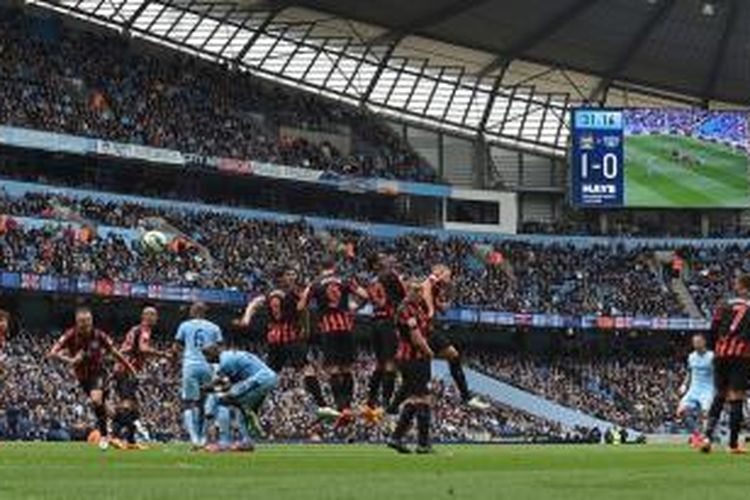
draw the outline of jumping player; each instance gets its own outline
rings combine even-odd
[[[114,440],[112,445],[133,448],[138,448],[135,438],[139,419],[139,409],[137,400],[138,384],[138,378],[130,374],[121,363],[117,363],[114,371],[115,391],[118,397],[118,403],[113,420],[115,435],[125,442]],[[142,371],[149,359],[156,357],[167,358],[171,356],[169,352],[157,350],[151,345],[151,338],[152,332],[158,321],[158,313],[155,307],[148,306],[142,310],[140,323],[129,330],[126,334],[123,342],[120,347],[120,351],[137,371]]]
[[[213,370],[203,353],[203,349],[212,345],[219,344],[223,341],[222,333],[219,326],[205,318],[207,311],[206,305],[200,301],[191,305],[189,313],[189,319],[180,324],[175,339],[176,343],[175,351],[182,349],[182,385],[183,419],[184,425],[194,449],[202,448],[205,444],[204,405],[205,400],[203,390],[212,382]]]
[[[335,261],[327,258],[323,263],[321,276],[304,290],[300,303],[302,308],[314,303],[317,307],[318,316],[317,329],[321,337],[323,354],[323,364],[329,375],[330,384],[337,410],[341,413],[337,425],[343,425],[351,422],[353,415],[351,410],[354,388],[354,380],[352,370],[356,355],[356,349],[354,335],[354,313],[352,309],[351,299],[357,297],[362,300],[367,300],[368,292],[351,280],[344,279],[337,273]]]
[[[458,390],[463,404],[471,408],[483,411],[491,406],[476,396],[471,395],[463,368],[460,353],[447,335],[443,332],[433,332],[430,336],[430,346],[436,358],[444,359],[448,364],[451,375]],[[452,276],[451,269],[441,263],[433,266],[431,274],[422,284],[422,294],[427,314],[430,321],[429,327],[434,329],[434,320],[438,313],[446,311],[449,305],[449,292]],[[399,390],[386,411],[391,414],[397,413],[400,404],[404,401],[405,393]]]
[[[221,352],[217,345],[213,345],[203,350],[208,362],[218,363],[214,385],[218,389],[216,400],[219,405],[227,408],[231,411],[217,412],[219,418],[220,438],[218,451],[223,451],[231,448],[236,451],[252,451],[254,446],[247,430],[248,420],[257,420],[260,409],[266,397],[278,384],[278,377],[275,371],[270,368],[255,355],[246,351],[228,350]],[[231,447],[231,414],[236,414],[237,427],[241,435],[240,441]]]
[[[286,365],[303,372],[305,388],[313,398],[318,408],[318,416],[325,418],[337,418],[340,412],[328,406],[323,394],[315,368],[308,360],[308,339],[302,324],[302,316],[305,310],[305,305],[301,303],[301,296],[297,290],[297,272],[290,268],[285,268],[277,275],[277,287],[266,295],[262,295],[250,302],[238,324],[248,328],[253,318],[262,307],[267,308],[268,316],[266,338],[268,349],[268,364],[273,371],[280,372]]]
[[[693,350],[687,358],[688,373],[679,391],[682,397],[677,410],[677,418],[685,418],[696,410],[700,413],[700,417],[692,423],[691,429],[693,432],[691,438],[691,445],[699,446],[710,408],[714,398],[714,352],[707,349],[706,337],[702,334],[695,334],[692,338],[692,344]]]
[[[136,375],[136,370],[131,363],[114,345],[110,337],[102,331],[95,328],[92,311],[86,307],[79,307],[75,313],[75,325],[67,329],[52,347],[48,354],[48,358],[60,360],[71,366],[80,386],[89,398],[96,418],[97,429],[100,434],[99,447],[103,450],[107,449],[109,445],[106,404],[107,372],[105,362],[108,355],[113,356],[123,367],[125,371],[132,375]]]
[[[370,262],[370,267],[375,276],[368,286],[369,299],[373,306],[372,343],[376,361],[376,366],[370,378],[367,405],[372,410],[379,407],[381,401],[384,407],[389,405],[394,392],[396,375],[395,358],[398,342],[395,318],[396,311],[406,295],[405,287],[399,274],[395,271],[393,258],[381,253],[373,257]],[[382,387],[382,401],[380,398]]]
[[[402,389],[405,396],[396,428],[387,445],[400,453],[412,453],[403,441],[416,416],[418,440],[417,453],[428,453],[432,451],[430,439],[431,411],[431,399],[429,385],[431,378],[431,362],[434,354],[429,344],[430,331],[430,319],[427,313],[427,306],[422,295],[422,284],[417,280],[411,280],[408,285],[408,294],[397,310],[397,320],[399,340],[396,358],[402,378]]]
[[[748,357],[750,353],[750,294],[750,275],[744,274],[736,279],[734,288],[737,296],[720,305],[715,312],[712,325],[712,333],[715,340],[714,353],[715,386],[716,393],[709,412],[706,434],[700,450],[707,453],[711,451],[715,430],[726,402],[730,404],[729,421],[730,434],[729,443],[729,452],[736,454],[743,454],[747,452],[739,444],[739,434],[743,417],[743,408],[748,382]]]

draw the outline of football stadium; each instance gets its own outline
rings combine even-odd
[[[750,1],[718,0],[0,0],[0,500],[275,498],[281,499],[596,498],[738,498],[746,493],[750,428],[750,186],[748,173]]]

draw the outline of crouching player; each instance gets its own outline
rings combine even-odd
[[[256,430],[260,428],[258,413],[266,397],[278,384],[278,375],[255,355],[245,351],[227,350],[222,352],[218,346],[214,345],[204,349],[204,355],[209,362],[217,365],[214,386],[216,390],[215,399],[218,409],[216,413],[219,426],[219,446],[210,451],[222,451],[230,449],[237,451],[252,451],[254,446],[248,430],[248,424]],[[231,422],[233,415],[240,435],[240,440],[236,445],[231,445]]]
[[[422,287],[419,281],[413,280],[408,283],[407,296],[400,305],[397,314],[397,325],[399,336],[399,341],[396,357],[397,365],[402,377],[402,390],[406,398],[402,406],[397,425],[387,445],[400,453],[412,453],[404,442],[407,433],[410,429],[415,418],[417,423],[417,437],[418,445],[416,452],[421,454],[432,452],[430,437],[431,413],[431,398],[429,386],[431,378],[431,364],[433,352],[429,345],[430,321],[426,305],[422,295]]]
[[[678,407],[677,416],[686,421],[691,420],[687,423],[692,432],[690,442],[692,446],[697,447],[701,445],[702,437],[710,408],[714,398],[714,352],[707,349],[706,337],[702,334],[697,334],[692,337],[693,352],[688,356],[688,373],[686,379],[680,388],[681,400]],[[697,410],[699,418],[691,418]]]

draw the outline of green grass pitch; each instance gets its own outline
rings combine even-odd
[[[437,454],[429,456],[400,456],[381,446],[369,445],[263,445],[252,455],[223,454],[215,455],[189,453],[184,445],[162,446],[144,452],[100,451],[95,447],[79,444],[51,444],[1,444],[0,449],[0,499],[71,499],[167,499],[191,500],[248,499],[278,500],[291,499],[411,499],[572,499],[598,500],[617,499],[671,499],[678,500],[747,498],[750,481],[750,457],[729,455],[721,450],[707,457],[682,446],[439,446]]]
[[[711,208],[747,207],[750,200],[748,193],[748,159],[746,155],[727,146],[682,136],[633,136],[625,138],[625,183],[626,207],[688,207]],[[700,159],[700,164],[696,163],[690,166],[671,157],[674,150],[692,159]]]

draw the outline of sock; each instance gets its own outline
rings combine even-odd
[[[729,424],[730,430],[730,437],[729,444],[730,448],[737,448],[739,436],[743,415],[743,401],[730,401],[730,420]]]
[[[216,419],[218,424],[219,432],[219,437],[218,442],[221,447],[229,447],[231,444],[231,416],[230,409],[225,406],[220,406],[217,411]]]
[[[205,407],[205,401],[202,401],[194,411],[194,420],[198,437],[198,444],[202,446],[206,444],[209,427],[212,424],[206,416]]]
[[[470,395],[465,375],[460,358],[458,358],[449,362],[449,367],[451,375],[460,394],[462,401],[465,402],[469,400],[471,396]]]
[[[104,405],[94,405],[93,408],[96,420],[96,425],[99,432],[102,437],[108,436],[107,419],[106,409]]]
[[[376,407],[378,403],[378,397],[380,390],[381,384],[383,381],[383,377],[384,373],[379,369],[375,369],[372,374],[370,378],[368,390],[368,405],[371,407]]]
[[[342,373],[342,397],[344,408],[351,408],[353,398],[354,394],[354,378],[352,372]]]
[[[383,373],[382,388],[382,392],[383,404],[387,407],[390,403],[395,389],[395,385],[396,373],[393,371],[387,371]]]
[[[403,408],[400,415],[396,428],[393,433],[392,438],[397,441],[402,441],[412,424],[416,411],[415,405],[411,404],[406,404]]]
[[[122,424],[122,437],[130,444],[135,444],[136,440],[136,428],[135,423],[139,417],[137,410],[129,409],[124,412]]]
[[[706,437],[712,440],[715,429],[720,417],[725,402],[724,398],[717,395],[714,399],[708,415],[708,421],[706,429]]]
[[[186,430],[189,436],[191,443],[196,446],[200,445],[200,433],[197,426],[196,409],[194,408],[190,408],[183,411],[183,423]]]
[[[417,409],[416,415],[418,436],[418,444],[422,447],[428,447],[430,443],[431,410],[429,405],[425,404],[420,404]]]
[[[333,374],[330,378],[330,382],[331,390],[333,394],[334,403],[337,409],[341,411],[344,407],[343,391],[344,391],[342,374]]]
[[[232,414],[234,419],[237,424],[238,430],[240,436],[241,442],[246,443],[252,442],[244,412],[238,408],[232,408]]]
[[[316,376],[312,375],[308,375],[304,377],[304,384],[307,391],[313,398],[315,402],[318,407],[326,407],[327,403],[323,395],[319,380]]]
[[[126,422],[125,419],[125,411],[118,408],[112,418],[112,430],[115,437],[124,438]]]
[[[397,414],[401,405],[406,399],[407,397],[404,385],[402,384],[399,388],[395,395],[388,406],[386,411],[390,414]]]

